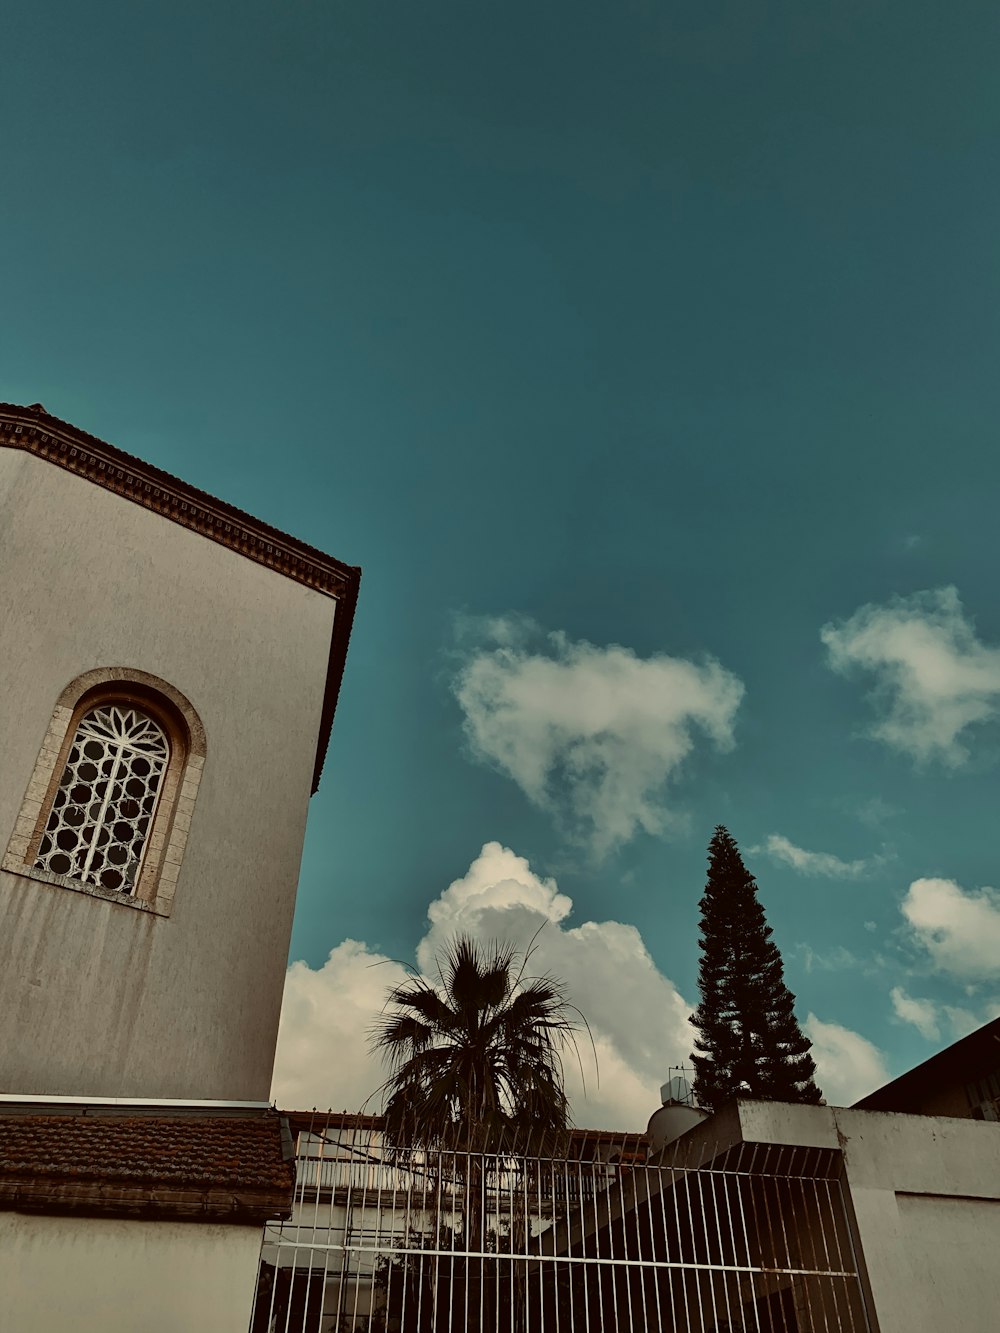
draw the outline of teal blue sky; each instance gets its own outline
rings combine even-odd
[[[756,875],[801,1011],[865,1037],[896,1073],[993,1011],[1000,975],[976,941],[1000,938],[996,859],[1000,606],[997,602],[1000,384],[1000,95],[997,6],[970,0],[655,3],[305,2],[38,4],[9,17],[0,110],[4,172],[0,397],[47,409],[364,569],[360,607],[324,782],[311,810],[292,954],[316,971],[345,937],[391,957],[412,961],[429,905],[495,839],[573,899],[567,925],[615,920],[635,926],[659,970],[693,999],[705,847],[716,822],[729,826]],[[597,825],[565,814],[593,774],[556,747],[544,799],[474,746],[453,682],[476,664],[559,661],[571,693],[575,644],[652,659],[716,660],[746,690],[715,745],[697,729],[679,767],[667,737],[645,791],[666,825],[603,843]],[[514,657],[498,658],[481,618],[535,622]],[[637,731],[619,740],[613,765],[634,780],[632,743],[644,744],[643,695]],[[663,1065],[683,1055],[664,1037]]]

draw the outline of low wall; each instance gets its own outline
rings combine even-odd
[[[0,1212],[0,1328],[23,1333],[52,1333],[63,1329],[79,1333],[187,1333],[206,1329],[214,1333],[248,1333],[262,1236],[260,1228],[207,1223],[138,1221],[101,1218],[60,1217]]]
[[[736,1109],[743,1142],[841,1149],[845,1179],[879,1333],[948,1333],[955,1328],[971,1333],[989,1333],[1000,1324],[1000,1124],[964,1119],[740,1101]]]

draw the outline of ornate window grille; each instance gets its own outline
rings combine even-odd
[[[167,736],[155,720],[134,706],[103,702],[86,713],[78,724],[38,851],[34,867],[114,891],[133,894],[170,751]]]

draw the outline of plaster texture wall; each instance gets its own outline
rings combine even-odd
[[[74,678],[93,668],[123,666],[147,671],[171,683],[192,702],[206,728],[207,756],[171,916],[167,918],[0,871],[0,1010],[6,1016],[0,1054],[0,1092],[29,1095],[267,1100],[335,605],[334,601],[39,458],[0,448],[0,745],[0,843],[7,845],[57,696]]]
[[[962,1119],[744,1102],[738,1104],[740,1135],[744,1141],[842,1149],[846,1183],[857,1230],[857,1235],[880,1333],[936,1333],[953,1327],[983,1333],[996,1328],[1000,1288],[1000,1124]]]
[[[58,1329],[79,1333],[190,1333],[194,1330],[210,1330],[214,1333],[246,1333],[250,1322],[262,1232],[257,1228],[204,1223],[155,1222],[28,1215],[0,1212],[0,1326],[18,1333],[53,1333]]]

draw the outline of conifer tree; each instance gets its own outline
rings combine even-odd
[[[822,1095],[814,1081],[815,1065],[810,1053],[811,1044],[799,1027],[794,1014],[794,996],[784,983],[782,960],[757,895],[757,884],[743,863],[736,842],[721,824],[710,841],[708,878],[701,904],[699,988],[701,1001],[691,1020],[700,1032],[692,1058],[695,1070],[694,1095],[699,1105],[713,1112],[733,1096],[802,1103],[819,1103]]]

